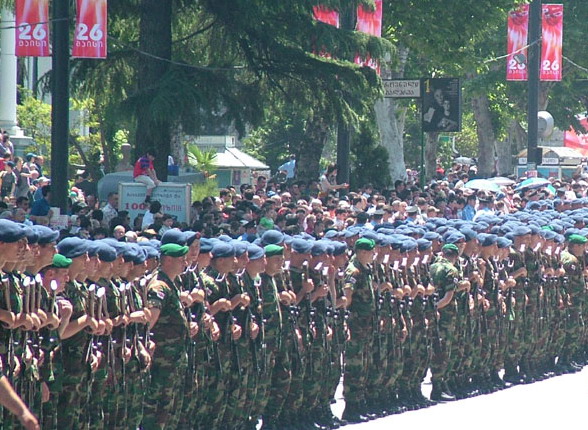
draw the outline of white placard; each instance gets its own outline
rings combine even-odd
[[[178,222],[189,222],[191,197],[191,184],[167,183],[162,183],[153,190],[151,201],[159,201],[162,205],[162,213],[174,216]],[[146,188],[143,184],[137,183],[119,183],[119,210],[128,211],[132,222],[138,214],[144,214],[148,208],[148,204],[144,203],[146,192]]]
[[[385,98],[421,98],[421,80],[383,80],[383,86],[385,93]]]

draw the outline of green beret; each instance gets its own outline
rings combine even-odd
[[[448,251],[459,252],[459,248],[454,244],[450,243],[451,244],[446,244],[442,247],[442,251]]]
[[[65,268],[69,268],[72,263],[72,259],[68,258],[61,254],[55,254],[53,258],[52,267],[60,269]]]
[[[284,247],[277,245],[271,244],[264,247],[266,257],[271,257],[281,255],[283,255],[284,249]]]
[[[180,245],[173,243],[168,243],[160,247],[160,251],[161,255],[173,257],[181,257],[186,255],[189,251],[189,247]]]
[[[359,238],[355,243],[355,250],[365,250],[369,251],[374,249],[376,245],[375,241],[371,239],[365,238]]]
[[[554,231],[554,230],[553,226],[549,225],[546,225],[540,228],[543,230],[545,230]]]
[[[568,242],[571,244],[585,244],[588,240],[586,237],[576,234],[574,234],[570,236],[569,235]]]

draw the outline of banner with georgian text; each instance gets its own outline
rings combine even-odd
[[[507,81],[523,81],[527,80],[527,55],[529,12],[529,5],[526,4],[515,10],[509,12],[508,19],[507,56]]]
[[[340,16],[339,12],[333,9],[330,9],[324,6],[313,6],[313,15],[316,20],[327,24],[332,25],[339,29],[340,26]]]
[[[563,4],[544,4],[542,7],[542,50],[540,79],[543,81],[561,81],[562,77],[562,64],[563,56],[562,52],[563,36]]]
[[[371,35],[377,37],[381,37],[382,29],[382,23],[383,9],[382,0],[375,0],[375,10],[370,10],[362,5],[359,5],[357,9],[357,23],[356,28],[357,30]],[[378,61],[369,57],[365,58],[361,57],[359,54],[355,56],[354,62],[359,65],[363,66],[367,66],[375,70],[380,75],[380,66]]]
[[[73,44],[72,56],[76,58],[106,58],[107,54],[107,0],[77,0],[77,10],[76,27]]]
[[[46,57],[51,55],[49,40],[49,0],[16,0],[15,5],[16,24],[15,51],[16,56]]]

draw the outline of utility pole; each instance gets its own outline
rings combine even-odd
[[[69,0],[52,0],[53,35],[52,75],[52,116],[51,139],[51,206],[59,207],[63,212],[67,209],[68,187],[68,159],[69,121],[69,10]]]
[[[538,101],[540,81],[541,33],[542,4],[541,0],[535,0],[530,4],[529,27],[529,37],[528,60],[527,64],[528,68],[528,134],[527,167],[528,177],[537,177],[537,166],[540,162],[540,158],[538,150]]]

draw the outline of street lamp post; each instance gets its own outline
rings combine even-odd
[[[541,29],[542,4],[541,0],[534,0],[530,5],[529,30],[528,67],[528,139],[527,162],[527,173],[528,177],[537,177],[537,165],[540,164],[540,155],[538,149],[538,100],[540,80]]]

